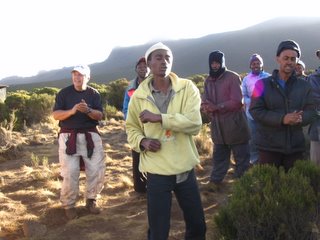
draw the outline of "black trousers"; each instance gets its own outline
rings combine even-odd
[[[303,152],[299,152],[288,154],[283,154],[283,153],[267,151],[259,150],[259,158],[258,160],[260,164],[268,164],[276,166],[278,169],[281,165],[285,170],[286,172],[292,167],[293,167],[295,161],[304,159],[303,158]]]
[[[146,191],[146,182],[147,180],[142,174],[139,170],[140,155],[141,154],[133,150],[132,151],[132,164],[133,176],[134,190],[137,192],[141,193],[145,193]]]

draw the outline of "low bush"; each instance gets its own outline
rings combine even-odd
[[[123,113],[116,108],[115,106],[107,105],[106,105],[104,109],[105,114],[105,118],[110,120],[112,118],[116,120],[122,120],[124,117]]]
[[[309,163],[305,161],[287,173],[286,174],[282,168],[278,169],[269,165],[258,165],[254,167],[235,183],[233,187],[233,193],[227,204],[220,209],[217,215],[214,216],[214,221],[218,228],[221,239],[272,240],[295,240],[312,239],[312,228],[316,221],[315,211],[317,207],[317,199],[316,194],[309,177],[305,177],[311,172],[318,172],[317,166],[303,167]],[[318,177],[318,173],[313,175]]]

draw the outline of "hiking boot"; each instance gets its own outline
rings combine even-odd
[[[74,219],[78,217],[77,214],[76,209],[74,208],[68,208],[70,209],[65,209],[65,214],[68,219],[69,220],[70,220]]]
[[[86,202],[86,207],[89,211],[90,213],[94,214],[98,214],[102,211],[97,207],[96,202],[96,200],[94,199],[87,199]]]

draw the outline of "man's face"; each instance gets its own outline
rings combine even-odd
[[[89,80],[89,78],[84,75],[83,75],[77,71],[73,71],[72,74],[72,79],[75,89],[79,90],[83,90],[86,86]]]
[[[296,74],[297,76],[301,76],[303,73],[304,69],[302,65],[298,64],[297,64],[295,68]]]
[[[219,62],[215,61],[214,60],[211,64],[211,67],[214,72],[216,72],[221,68],[221,64]]]
[[[260,61],[259,60],[255,60],[251,62],[250,68],[253,74],[259,74],[262,70],[262,65]]]
[[[172,67],[172,55],[166,50],[161,50],[156,50],[155,51],[151,53],[151,58],[148,62],[148,65],[152,74],[155,76],[164,77],[168,76],[171,71]]]
[[[149,70],[146,63],[145,62],[141,62],[137,65],[136,70],[136,72],[139,78],[143,79],[147,77]]]
[[[279,71],[286,74],[289,74],[295,71],[295,67],[297,63],[298,59],[298,55],[296,51],[288,49],[282,51],[278,57],[277,55],[277,62],[279,65]]]

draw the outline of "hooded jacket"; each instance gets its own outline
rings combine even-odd
[[[242,97],[240,85],[240,76],[234,72],[226,69],[217,79],[210,76],[205,80],[203,100],[206,100],[218,106],[218,110],[212,113],[211,118],[211,133],[214,144],[225,144],[230,145],[247,143],[250,138],[250,134],[245,114],[242,105]]]
[[[200,96],[198,88],[189,80],[180,78],[172,72],[169,75],[174,93],[168,105],[167,113],[164,114],[160,112],[155,103],[149,85],[153,78],[152,74],[140,84],[139,87],[132,96],[130,101],[126,125],[126,132],[128,137],[128,141],[134,151],[140,152],[140,160],[139,171],[163,175],[176,175],[191,170],[195,165],[199,163],[199,156],[192,136],[198,134],[202,125],[202,121],[200,111]],[[161,148],[158,152],[142,151],[140,147],[140,143],[143,138],[151,138],[161,140]],[[162,118],[162,123],[142,123],[139,118],[139,113],[146,109],[156,114],[161,114]]]
[[[254,92],[252,98],[249,112],[253,117],[257,125],[256,142],[258,149],[286,154],[305,151],[305,142],[302,127],[309,124],[315,119],[316,113],[314,107],[313,98],[310,83],[298,78],[293,73],[287,81],[284,88],[278,83],[279,77],[279,71],[274,69],[272,76],[258,81],[255,86]],[[302,123],[297,125],[283,125],[283,119],[287,113],[303,110]]]

